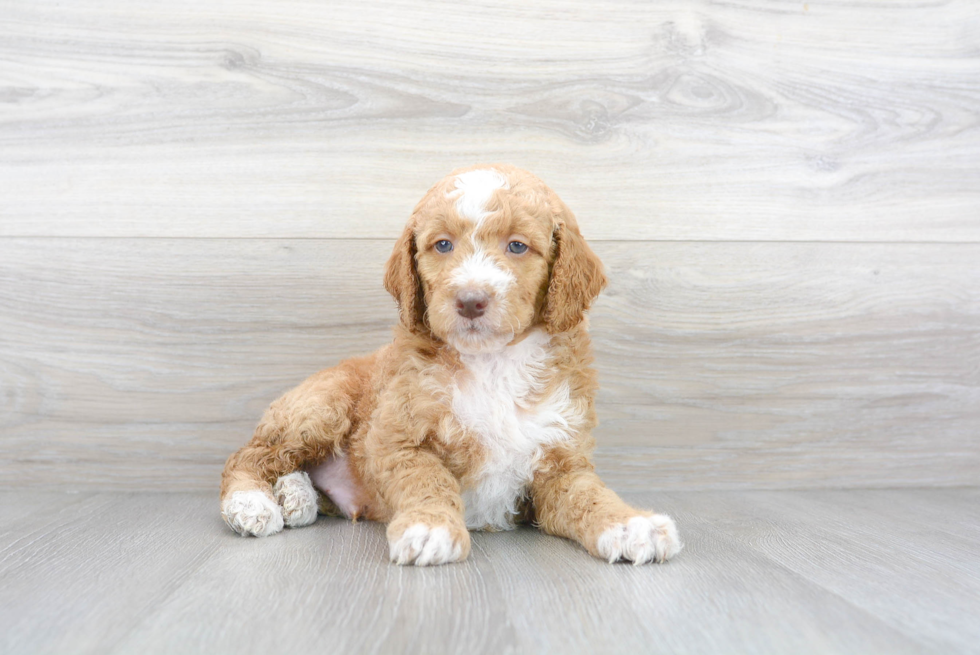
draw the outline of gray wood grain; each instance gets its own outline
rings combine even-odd
[[[865,490],[859,495],[851,494],[847,491],[822,493],[820,497],[823,502],[838,502],[851,508],[872,511],[890,520],[907,521],[912,516],[916,525],[927,527],[941,535],[951,535],[975,542],[980,540],[980,488],[958,488],[957,489],[903,490],[894,489],[884,490]],[[935,511],[936,505],[944,509],[940,512]]]
[[[856,497],[861,504],[862,493],[781,493],[749,492],[735,496],[711,496],[711,502],[688,501],[688,507],[698,507],[703,519],[813,583],[843,597],[858,608],[881,619],[908,636],[915,636],[937,652],[975,652],[980,642],[980,626],[975,619],[980,613],[980,555],[975,538],[959,538],[933,524],[938,516],[953,525],[975,524],[975,517],[965,518],[933,499],[922,517],[910,510],[903,516],[894,516],[893,505],[901,501],[902,495],[879,494],[876,498],[864,498],[866,507],[854,507],[850,500]]]
[[[8,499],[30,508],[34,515],[45,518],[41,526],[22,525],[19,534],[4,533],[0,561],[0,650],[11,653],[44,652],[105,652],[143,619],[143,615],[169,595],[206,562],[220,536],[215,530],[217,504],[214,499],[176,495],[96,495],[75,503],[70,495],[37,493],[27,499],[22,493]],[[214,510],[209,514],[203,511],[206,506]]]
[[[584,556],[582,550],[570,542],[547,539],[529,530],[525,542],[501,537],[502,546],[488,545],[485,554],[510,591],[512,618],[524,639],[520,652],[589,652],[588,643],[601,652],[715,653],[720,652],[855,652],[869,648],[898,652],[914,652],[918,647],[895,631],[816,586],[801,584],[798,577],[730,538],[690,519],[688,508],[672,500],[676,496],[645,493],[626,496],[635,505],[670,513],[680,524],[686,548],[669,566],[654,569],[624,565],[611,566]],[[541,619],[545,608],[559,607],[571,617],[562,622]]]
[[[449,170],[481,161],[507,161],[530,168],[552,184],[580,216],[589,236],[598,239],[977,241],[980,237],[980,138],[976,109],[980,102],[979,16],[971,2],[780,3],[644,2],[445,2],[252,0],[230,3],[83,0],[72,2],[4,2],[0,49],[0,236],[394,237],[423,190]]]
[[[956,508],[975,506],[977,490],[936,490],[709,492],[627,494],[629,502],[669,512],[676,518],[687,547],[665,566],[610,565],[590,557],[577,545],[524,528],[512,533],[474,534],[473,554],[466,563],[430,569],[400,568],[387,563],[383,526],[322,517],[315,525],[263,539],[241,539],[221,524],[213,494],[128,494],[67,497],[61,494],[0,492],[0,507],[18,505],[49,527],[28,527],[22,535],[0,535],[0,626],[0,647],[6,652],[149,653],[322,652],[409,653],[652,652],[675,653],[870,653],[978,652],[976,635],[978,539],[948,536],[976,521]],[[911,502],[923,510],[896,517],[893,507]],[[932,526],[938,521],[950,526],[945,535]]]
[[[974,484],[980,477],[980,444],[975,437],[980,414],[980,286],[980,253],[975,245],[600,243],[596,248],[609,267],[611,285],[590,316],[601,383],[598,464],[611,483],[619,489],[684,488],[886,486]],[[380,286],[381,268],[391,245],[387,241],[285,240],[8,239],[0,241],[0,442],[0,485],[89,489],[214,489],[224,459],[247,439],[261,412],[278,394],[320,368],[387,342],[395,316],[394,304]]]
[[[788,3],[632,2],[447,3],[256,0],[229,2],[0,2],[0,488],[211,489],[225,456],[244,441],[267,402],[317,368],[385,343],[395,312],[378,284],[389,245],[423,191],[451,168],[480,161],[509,161],[537,172],[565,197],[610,268],[613,283],[592,314],[601,379],[598,468],[619,489],[973,485],[980,477],[980,284],[980,123],[980,15],[969,2]]]

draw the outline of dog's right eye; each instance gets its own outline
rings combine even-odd
[[[437,251],[441,253],[447,253],[453,251],[453,245],[451,241],[447,240],[439,240],[434,246]]]

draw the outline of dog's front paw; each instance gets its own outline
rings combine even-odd
[[[317,494],[307,473],[303,471],[298,471],[279,478],[274,488],[274,495],[282,509],[285,525],[292,528],[307,526],[315,522],[317,518],[318,508],[318,501]]]
[[[258,490],[236,491],[222,503],[222,517],[231,528],[243,536],[251,536],[264,537],[274,534],[282,530],[284,525],[283,517],[279,505],[263,492]]]
[[[411,524],[399,534],[394,534],[390,526],[388,532],[390,556],[391,561],[400,565],[412,564],[419,566],[439,565],[464,560],[468,554],[470,546],[469,533],[464,529],[448,526],[432,526],[421,522]]]
[[[621,560],[631,561],[636,565],[643,564],[653,561],[663,563],[678,553],[682,547],[674,521],[669,516],[655,514],[648,517],[637,515],[624,524],[620,523],[607,528],[600,536],[597,543],[598,555],[611,563]]]

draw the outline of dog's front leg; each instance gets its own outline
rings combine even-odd
[[[582,459],[577,464],[568,464],[580,459],[572,457],[564,460],[567,464],[563,468],[539,471],[535,476],[531,489],[537,523],[543,531],[578,541],[593,555],[611,562],[627,560],[637,564],[667,561],[682,548],[673,520],[669,516],[636,509],[628,505],[614,492],[606,487],[602,481]]]
[[[419,566],[436,565],[465,560],[470,550],[470,538],[464,521],[464,508],[459,483],[440,458],[423,445],[416,445],[388,434],[372,434],[367,438],[371,446],[368,466],[377,483],[380,495],[393,513],[387,528],[390,560],[401,565],[413,564]]]

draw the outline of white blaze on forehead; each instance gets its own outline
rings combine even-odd
[[[495,293],[503,293],[517,280],[511,271],[501,268],[485,251],[478,251],[466,257],[453,273],[452,282],[456,288],[464,288],[470,286],[480,287],[489,286]]]
[[[494,191],[498,189],[510,189],[506,178],[498,171],[491,169],[478,169],[458,175],[455,180],[456,190],[448,194],[449,197],[456,197],[455,207],[460,217],[474,222],[478,226],[487,215],[486,206]]]

